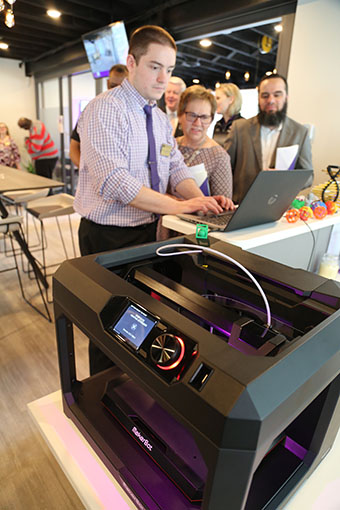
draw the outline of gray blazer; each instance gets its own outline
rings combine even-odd
[[[233,122],[231,129],[227,136],[224,147],[230,155],[233,174],[233,201],[240,203],[256,176],[262,169],[262,154],[261,147],[260,126],[257,116],[249,119],[240,119]],[[313,169],[312,163],[311,146],[307,128],[286,116],[278,140],[277,147],[284,147],[298,144],[299,148],[295,165],[296,169]],[[274,168],[276,153],[275,149],[270,167]],[[312,184],[312,180],[308,183],[308,187]]]

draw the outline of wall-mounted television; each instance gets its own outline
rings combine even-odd
[[[116,64],[126,64],[126,59],[128,52],[128,40],[124,23],[125,22],[119,21],[86,34],[82,36],[83,42],[92,73],[94,78],[107,77],[112,66]]]

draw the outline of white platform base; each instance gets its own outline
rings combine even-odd
[[[58,391],[28,404],[28,408],[41,433],[82,502],[87,510],[137,510],[137,508],[107,469],[73,423],[63,414],[61,392]],[[332,449],[318,467],[288,503],[283,510],[340,510],[340,432],[337,437]]]

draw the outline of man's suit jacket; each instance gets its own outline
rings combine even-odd
[[[181,126],[178,121],[177,126],[175,132],[173,136],[176,138],[180,136],[183,136],[183,132]],[[157,104],[158,107],[165,113],[166,113],[166,107],[164,102],[163,104],[160,100]]]
[[[240,119],[233,122],[230,132],[228,134],[224,147],[230,155],[233,174],[233,201],[240,203],[255,178],[262,169],[262,157],[260,127],[257,116],[249,119]],[[298,169],[312,169],[312,163],[311,146],[307,128],[286,116],[278,140],[277,147],[286,147],[297,144],[299,145],[295,166]],[[270,167],[274,168],[276,155],[275,149]],[[308,185],[312,185],[312,180]]]

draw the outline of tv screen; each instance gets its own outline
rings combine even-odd
[[[126,59],[128,52],[128,41],[126,32],[124,22],[120,21],[86,34],[82,36],[83,42],[92,73],[95,78],[107,77],[112,66],[116,64],[126,64]]]

